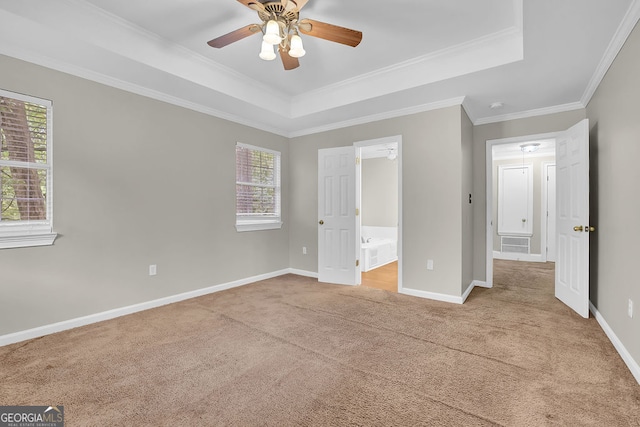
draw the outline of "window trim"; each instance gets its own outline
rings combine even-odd
[[[236,151],[238,147],[277,155],[277,183],[276,187],[278,194],[278,198],[277,215],[262,215],[240,214],[236,211],[236,216],[235,227],[237,232],[258,231],[266,230],[281,229],[283,224],[282,219],[282,192],[281,177],[282,171],[281,152],[248,144],[236,142]],[[237,156],[236,158],[236,172],[237,170]],[[237,202],[237,189],[236,191],[236,204]],[[237,179],[234,183],[238,184]]]
[[[53,101],[0,89],[0,96],[15,99],[26,102],[45,106],[47,111],[47,160],[46,164],[35,164],[34,167],[46,170],[47,174],[46,191],[46,203],[47,219],[40,221],[18,221],[14,223],[0,223],[0,249],[4,249],[52,245],[58,234],[53,231],[53,133],[52,129],[53,125]],[[11,161],[0,161],[4,165],[8,165],[12,163]]]

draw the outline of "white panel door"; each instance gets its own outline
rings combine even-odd
[[[555,287],[555,296],[585,318],[589,317],[589,166],[588,121],[587,118],[566,131],[558,138],[556,147],[557,199],[556,205],[557,211],[557,253]]]
[[[499,166],[498,211],[498,234],[503,235],[520,235],[531,236],[533,231],[533,180],[532,165],[503,165]]]
[[[360,271],[356,266],[357,252],[360,248],[356,246],[356,175],[355,148],[352,146],[329,149],[320,149],[318,153],[318,273],[320,282],[351,285],[355,285]]]
[[[556,165],[547,165],[546,170],[547,182],[546,180],[547,190],[547,210],[546,208],[547,216],[547,261],[554,262],[556,261],[556,187]]]

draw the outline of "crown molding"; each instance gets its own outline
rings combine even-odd
[[[486,35],[469,41],[367,73],[330,85],[292,97],[292,111],[296,113],[293,118],[311,114],[385,95],[395,92],[433,83],[522,60],[524,57],[523,32],[520,18],[515,25],[498,32]],[[313,99],[315,103],[310,103],[308,99]],[[340,104],[335,103],[339,98]]]
[[[248,79],[247,76],[226,66],[214,61],[183,46],[163,38],[153,32],[132,23],[97,6],[84,0],[64,0],[66,3],[79,8],[83,8],[122,30],[126,30],[130,35],[135,34],[138,39],[150,42],[154,45],[161,45],[165,51],[178,53],[182,56],[188,59],[202,64],[213,69],[214,74],[220,74],[224,75],[229,79],[236,81],[244,86],[251,85],[253,90],[263,91],[270,97],[274,97],[280,99],[284,102],[290,101],[280,93],[269,86],[252,79]],[[95,43],[108,50],[112,50],[110,47]],[[138,55],[134,55],[132,59],[138,59]],[[118,49],[117,53],[122,52]]]
[[[34,14],[25,19],[49,32],[53,30],[70,38],[117,55],[130,61],[136,62],[157,70],[259,107],[268,99],[271,105],[276,104],[276,110],[289,115],[291,101],[289,97],[266,84],[259,82],[172,41],[167,40],[148,30],[83,0],[59,0],[62,4],[52,5],[45,4],[40,14]],[[81,23],[71,32],[53,18],[48,17],[55,12]],[[154,90],[162,91],[161,87]]]
[[[613,62],[625,43],[631,33],[640,19],[640,0],[633,0],[622,21],[607,48],[603,57],[598,65],[581,98],[581,102],[586,108]]]
[[[336,122],[326,125],[288,133],[288,137],[291,138],[319,133],[332,130],[388,119],[429,111],[440,109],[463,104],[465,97],[463,96],[426,104],[381,113],[344,121],[340,122]]]
[[[464,99],[462,103],[462,107],[467,115],[467,116],[471,122],[475,125],[477,120],[478,120],[476,116],[475,116],[471,107],[469,103],[469,99],[468,97],[464,97]]]
[[[474,126],[584,109],[590,101],[612,63],[640,18],[640,0],[633,0],[609,44],[580,101],[548,107],[488,117],[477,117],[468,98],[462,97],[390,111],[314,127],[304,128],[305,116],[318,112],[327,112],[333,108],[352,104],[401,89],[410,88],[451,77],[451,60],[464,58],[464,54],[476,54],[488,61],[496,61],[491,55],[502,42],[502,47],[510,49],[511,61],[518,52],[522,53],[522,0],[514,0],[515,25],[502,31],[331,85],[290,98],[260,83],[190,50],[161,38],[155,34],[83,0],[63,0],[68,7],[78,8],[94,17],[103,26],[126,36],[133,35],[151,47],[168,46],[164,58],[160,56],[140,58],[132,53],[115,52],[126,58],[154,68],[153,63],[163,59],[170,64],[172,59],[194,63],[200,71],[190,70],[187,74],[175,73],[166,67],[160,69],[172,76],[239,100],[257,108],[263,108],[260,99],[271,97],[287,108],[277,109],[283,120],[279,127],[259,122],[250,117],[226,112],[183,97],[168,94],[160,90],[125,81],[126,77],[113,77],[81,65],[54,59],[45,52],[15,45],[0,44],[0,53],[140,95],[285,137],[296,137],[456,105],[461,104]],[[87,42],[114,53],[114,46],[91,39]],[[202,70],[211,68],[210,75],[225,81],[221,84],[212,84],[212,79],[204,77]],[[425,69],[431,72],[435,64],[443,64],[439,71],[426,77]],[[5,11],[11,24],[13,14]],[[291,130],[301,124],[303,129]],[[484,61],[478,68],[486,68]],[[337,99],[345,96],[336,106]],[[33,24],[41,24],[33,19]],[[15,26],[21,21],[14,21]]]
[[[498,116],[494,116],[476,119],[473,123],[475,126],[506,121],[514,120],[559,113],[586,108],[581,102],[574,102],[565,104],[547,107],[525,111],[506,114]]]
[[[222,119],[282,136],[287,137],[287,131],[280,128],[269,126],[212,108],[142,86],[61,61],[56,60],[46,56],[4,46],[0,46],[0,54],[38,65],[111,87],[184,108]]]

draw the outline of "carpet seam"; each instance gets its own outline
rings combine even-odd
[[[405,332],[399,331],[383,326],[376,326],[360,321],[343,316],[337,313],[319,309],[315,309],[299,306],[287,303],[284,304],[300,309],[323,313],[351,322],[366,326],[372,329],[376,329],[379,328],[389,332],[397,333],[406,337],[431,344],[451,350],[486,359],[509,366],[528,371],[528,369],[524,367],[506,362],[497,359],[452,347],[432,341],[409,334]]]
[[[497,426],[504,427],[505,426],[494,421],[473,413],[468,412],[463,409],[446,403],[437,399],[431,397],[403,382],[398,381],[375,372],[370,372],[351,366],[329,356],[288,340],[284,338],[248,324],[240,320],[223,313],[219,314],[221,316],[238,323],[252,330],[266,335],[286,344],[291,345],[305,351],[306,352],[318,356],[335,363],[345,368],[358,372],[362,374],[371,375],[383,380],[403,386],[421,395],[434,403],[442,405],[454,410],[464,413],[470,416],[493,424]]]

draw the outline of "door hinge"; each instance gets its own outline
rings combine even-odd
[[[356,157],[356,165],[359,165],[360,163],[360,158],[358,157]]]
[[[359,210],[360,209],[356,208],[355,213],[356,216],[359,216]]]
[[[360,266],[359,265],[359,260],[356,260],[356,267]]]

